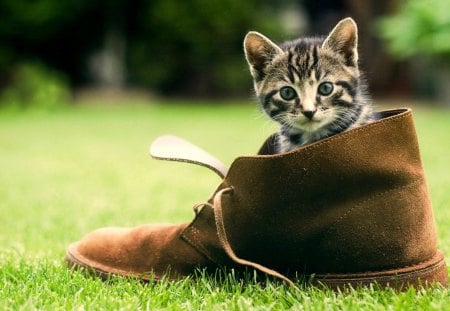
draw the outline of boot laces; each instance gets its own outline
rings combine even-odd
[[[203,203],[202,206],[207,205],[213,208],[214,213],[218,236],[221,244],[226,253],[234,262],[244,266],[248,266],[260,271],[266,274],[277,278],[285,282],[291,286],[295,287],[294,282],[282,274],[274,270],[257,263],[247,260],[238,257],[233,250],[228,240],[223,217],[222,206],[222,197],[228,194],[232,194],[234,191],[233,187],[228,187],[218,191],[215,195],[213,200],[213,204],[207,203]],[[200,205],[194,206],[194,211],[198,212]]]

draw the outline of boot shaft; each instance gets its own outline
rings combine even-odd
[[[346,132],[286,154],[242,157],[234,161],[220,188],[233,186],[233,193],[222,198],[223,220],[231,247],[239,256],[282,272],[321,273],[359,272],[406,266],[429,259],[435,254],[437,241],[433,215],[417,142],[411,111],[405,109],[384,113],[381,120],[369,125]],[[214,228],[199,228],[196,224],[211,223],[203,218],[213,217],[211,212],[203,211],[191,225],[189,230],[197,229],[210,237],[202,240],[200,247],[206,253],[213,248],[215,255],[220,247]],[[270,142],[261,152],[270,154]]]

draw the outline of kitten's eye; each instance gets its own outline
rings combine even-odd
[[[322,82],[318,87],[318,93],[321,95],[325,96],[330,95],[333,91],[334,88],[332,83],[330,82]]]
[[[291,87],[282,87],[280,90],[280,96],[285,100],[291,100],[297,97],[296,91]]]

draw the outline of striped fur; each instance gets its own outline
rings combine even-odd
[[[357,40],[357,26],[351,18],[341,20],[326,38],[305,38],[283,43],[279,46],[257,32],[249,32],[244,41],[245,54],[253,77],[255,90],[263,109],[268,116],[280,124],[280,130],[278,140],[278,152],[286,152],[301,146],[365,124],[374,120],[371,104],[358,65]]]

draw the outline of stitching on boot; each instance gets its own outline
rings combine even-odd
[[[434,274],[438,270],[442,269],[443,261],[438,264],[434,266],[430,267],[424,268],[425,271],[412,271],[408,273],[404,273],[396,274],[381,276],[368,276],[364,278],[371,283],[376,282],[382,282],[391,281],[393,277],[395,282],[396,277],[400,278],[405,277],[411,277],[415,278],[419,277],[425,278]],[[358,282],[360,280],[357,278],[339,279],[335,279],[331,278],[332,283],[339,284],[347,284],[352,281]],[[327,275],[316,275],[317,279],[323,278],[326,283]],[[404,282],[403,280],[399,282]],[[380,271],[375,271],[378,272]],[[371,272],[366,272],[369,273]]]
[[[338,136],[333,137],[328,141],[333,141],[343,137],[345,137],[352,134],[353,131],[353,133],[360,132],[366,132],[370,130],[370,128],[375,127],[375,126],[389,122],[398,121],[405,118],[412,116],[412,113],[409,111],[404,114],[405,115],[400,115],[394,116],[390,118],[379,120],[373,123],[370,123],[365,126],[353,129],[353,130],[345,132]],[[315,145],[311,145],[310,148],[317,147],[317,145],[319,145],[327,143],[326,141],[322,141]]]
[[[436,252],[434,256],[428,259],[409,265],[403,266],[393,269],[371,270],[364,271],[353,273],[335,273],[319,274],[315,276],[322,277],[329,275],[331,276],[336,275],[354,275],[363,274],[378,273],[382,273],[392,271],[397,271],[397,270],[409,268],[420,265],[430,262],[431,263],[440,253],[441,252]],[[431,270],[431,271],[439,269],[439,268],[446,263],[442,254],[442,258],[435,264],[424,268],[421,270]],[[404,272],[401,274],[407,274],[416,272],[417,274],[417,270],[412,271],[408,272]]]
[[[395,269],[388,269],[376,271],[366,271],[366,273],[372,273],[388,271],[393,270],[403,269],[412,267],[423,264],[429,262],[430,262],[436,257],[437,253],[432,257],[430,258],[419,262],[414,264],[403,266],[400,267]],[[446,262],[443,260],[437,263],[439,264],[436,264],[436,267],[439,267]],[[411,273],[413,272],[412,270]]]
[[[188,242],[204,255],[206,258],[213,262],[217,264],[220,264],[210,256],[206,249],[197,237],[199,230],[193,227],[188,227],[186,230],[190,231],[192,235],[192,239],[185,234],[185,232],[184,232],[180,235]]]
[[[309,150],[313,150],[323,145],[324,144],[328,144],[337,140],[340,140],[346,137],[355,133],[361,132],[365,132],[369,131],[373,127],[389,122],[397,122],[403,119],[407,118],[412,117],[412,112],[409,110],[402,115],[398,115],[386,118],[386,119],[379,120],[373,123],[370,123],[362,127],[356,128],[349,131],[343,132],[319,142],[313,143],[314,144],[304,146],[301,150],[305,151]],[[262,156],[258,157],[250,156],[242,156],[244,157],[239,157],[235,160],[245,159],[250,158],[255,161],[265,161],[266,157]],[[281,154],[269,155],[274,158],[287,156],[285,155],[295,154],[299,150],[295,150],[290,152]],[[237,161],[234,161],[230,167],[229,172],[230,172]]]
[[[327,231],[329,233],[333,229],[337,229],[336,227],[351,211],[367,202],[374,201],[377,197],[385,195],[387,193],[404,189],[411,187],[424,182],[424,178],[420,178],[409,184],[397,187],[378,193],[369,198],[368,198],[357,204],[353,206],[345,212],[342,216],[337,219],[335,223],[330,226]],[[436,253],[432,258],[428,259],[409,265],[399,267],[395,269],[389,269],[373,271],[374,270],[364,271],[359,272],[361,273],[368,273],[388,271],[393,270],[402,269],[422,264],[432,260],[436,255]],[[337,274],[335,273],[329,273],[332,274]]]
[[[414,264],[403,266],[399,268],[395,269],[403,269],[412,267],[423,264],[429,262],[430,262],[436,257],[438,253],[437,253],[432,257],[430,258],[419,262]],[[438,263],[440,264],[436,264],[436,266],[440,266],[445,263],[444,259],[443,259]],[[383,271],[389,271],[389,269],[387,270],[380,270]],[[379,271],[374,271],[377,272]],[[372,272],[374,272],[373,270]]]
[[[382,192],[380,192],[356,204],[351,207],[342,215],[329,227],[329,231],[334,228],[336,230],[335,226],[339,224],[350,212],[364,204],[368,202],[374,201],[377,197],[382,196],[388,193],[411,187],[424,181],[422,180],[424,179],[420,178],[406,185],[395,187]]]
[[[317,148],[322,145],[325,144],[329,143],[333,141],[338,140],[355,133],[360,132],[365,132],[369,131],[372,127],[388,122],[398,121],[405,118],[412,116],[412,113],[409,111],[403,115],[399,115],[395,116],[385,119],[379,120],[373,123],[370,123],[362,127],[356,128],[339,134],[331,137],[327,139],[308,146],[305,146],[303,150],[309,150]]]

